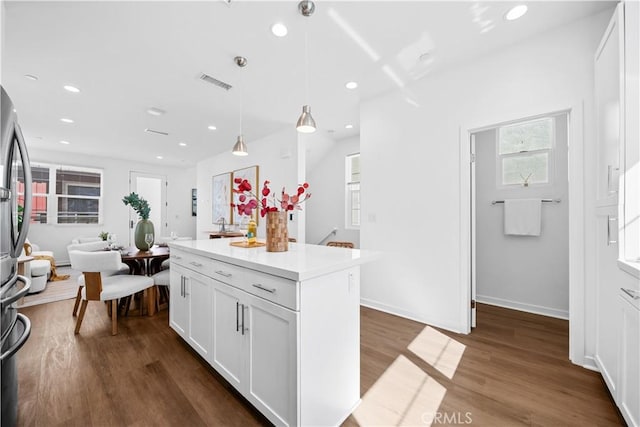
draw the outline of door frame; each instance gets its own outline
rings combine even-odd
[[[129,172],[129,192],[133,191],[133,185],[136,177],[143,177],[161,179],[161,201],[160,212],[161,224],[154,224],[155,236],[157,242],[159,237],[167,234],[168,222],[167,211],[168,207],[167,188],[168,184],[167,175],[131,170]],[[130,246],[134,246],[133,238],[133,234],[138,217],[130,208],[129,215],[128,237]]]
[[[546,111],[550,114],[566,113],[568,120],[568,159],[569,169],[568,173],[569,187],[568,193],[569,213],[569,357],[572,362],[581,366],[585,365],[585,252],[584,165],[584,101],[580,100],[569,106],[551,106],[547,108],[536,108],[537,112],[527,114],[522,112],[505,116],[499,115],[492,120],[486,120],[480,124],[464,124],[459,126],[460,190],[460,271],[461,297],[460,314],[466,327],[465,333],[470,333],[473,319],[471,308],[472,294],[475,278],[474,270],[475,266],[475,230],[472,213],[475,209],[473,197],[475,184],[472,180],[471,155],[471,135],[475,133],[528,117],[540,116],[540,111]]]

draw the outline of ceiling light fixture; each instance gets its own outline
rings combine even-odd
[[[146,112],[151,115],[156,116],[160,116],[166,113],[167,112],[163,110],[155,107],[152,107],[148,109],[147,108]]]
[[[354,81],[350,81],[345,84],[345,87],[348,89],[356,89],[358,87],[358,83]]]
[[[74,123],[74,120],[67,118],[62,118],[59,120],[65,123]]]
[[[62,140],[58,142],[62,143],[60,144],[69,145],[70,143],[71,142],[64,140]]]
[[[352,124],[349,124],[345,125],[345,128],[348,129],[352,129],[353,127],[353,125]]]
[[[34,75],[29,74],[25,74],[24,77],[28,79],[33,81],[37,81],[38,79],[38,77]]]
[[[272,25],[271,30],[274,35],[278,37],[283,37],[287,35],[288,34],[288,30],[286,26],[284,24],[280,23],[276,23]]]
[[[79,93],[80,91],[80,89],[76,87],[69,85],[65,85],[64,88],[66,90],[73,93]]]
[[[218,128],[214,125],[209,125],[208,128],[210,130],[215,130]]]
[[[298,132],[305,133],[311,133],[316,131],[316,124],[311,114],[310,106],[308,104],[303,106],[303,111],[297,122],[296,129],[297,127]],[[307,103],[309,96],[309,88],[308,45],[308,26],[305,32],[305,84]],[[298,5],[298,9],[301,14],[306,17],[310,17],[315,11],[315,6],[313,2],[309,0],[303,0]]]
[[[233,147],[232,152],[234,155],[241,156],[248,156],[248,151],[242,133],[242,126],[243,104],[243,90],[242,73],[241,71],[240,103],[240,133],[237,138],[237,140]],[[240,56],[238,56],[233,59],[238,67],[243,68],[247,65],[247,59]]]
[[[163,156],[159,155],[155,157],[158,159],[161,160],[163,159]]]
[[[527,13],[528,9],[527,5],[522,4],[524,5],[519,5],[512,8],[505,14],[505,19],[509,21],[512,21],[518,19]]]
[[[187,143],[183,142],[179,142],[179,143],[178,145],[182,147],[186,147],[187,145]]]

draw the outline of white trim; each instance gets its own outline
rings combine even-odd
[[[595,372],[600,372],[593,356],[585,356],[584,358],[584,362],[582,366],[586,369],[588,369]]]
[[[418,314],[403,309],[395,306],[390,305],[377,301],[361,297],[360,301],[360,305],[363,306],[390,314],[432,326],[456,333],[468,333],[460,329],[458,324],[441,323],[433,320],[434,319],[426,319]]]
[[[493,124],[487,124],[488,120],[481,124],[469,124],[460,126],[459,144],[460,200],[460,269],[459,286],[460,292],[459,311],[462,325],[466,325],[466,333],[470,333],[471,315],[471,302],[470,271],[471,267],[470,242],[471,203],[470,172],[469,164],[470,158],[468,146],[470,139],[469,135],[480,131],[497,127],[501,124],[519,120],[523,117],[536,117],[566,113],[568,117],[569,183],[568,201],[569,205],[569,359],[575,364],[584,365],[585,361],[585,250],[584,235],[585,231],[584,182],[584,100],[577,100],[569,106],[554,106],[538,109],[549,112],[543,115],[528,115],[524,112],[514,112],[512,117],[497,117]]]
[[[566,310],[561,310],[553,308],[524,303],[498,298],[491,297],[489,296],[477,295],[477,302],[486,304],[535,314],[547,316],[565,320],[569,320],[569,312]]]

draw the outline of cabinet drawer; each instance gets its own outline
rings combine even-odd
[[[298,289],[295,281],[290,280],[252,270],[245,270],[245,275],[242,288],[247,292],[267,300],[291,309],[297,311],[299,310],[297,289]]]
[[[171,262],[175,263],[183,267],[207,276],[211,276],[212,274],[214,260],[198,255],[177,250],[171,250],[170,258]]]
[[[233,286],[241,289],[246,274],[244,268],[217,260],[212,260],[210,276],[216,280]]]

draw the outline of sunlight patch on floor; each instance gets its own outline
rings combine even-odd
[[[410,344],[407,348],[427,363],[432,366],[448,378],[452,379],[456,371],[465,350],[466,346],[431,327],[427,326],[422,331]]]
[[[403,355],[399,355],[364,396],[361,404],[353,414],[359,425],[366,426],[401,426],[430,425],[432,414],[436,413],[446,393],[446,389]]]

